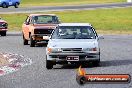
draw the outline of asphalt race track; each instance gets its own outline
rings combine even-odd
[[[24,13],[39,12],[53,11],[57,11],[70,10],[80,10],[84,9],[89,10],[90,9],[105,8],[116,8],[127,7],[131,7],[132,5],[132,3],[111,3],[109,4],[91,4],[83,5],[79,5],[73,6],[75,5],[65,6],[44,6],[30,7],[23,7],[17,8],[17,9],[13,7],[9,7],[8,9],[6,8],[2,9],[4,8],[0,8],[0,14],[4,14],[17,13]]]
[[[76,74],[78,66],[68,65],[59,65],[55,66],[53,70],[47,70],[45,67],[45,46],[29,47],[29,45],[25,46],[22,43],[22,38],[21,33],[15,34],[17,33],[11,33],[7,35],[9,36],[3,37],[0,36],[0,54],[1,52],[10,53],[16,53],[32,59],[32,64],[24,67],[17,71],[3,76],[0,76],[0,88],[132,88],[132,81],[128,84],[87,84],[83,86],[78,85],[76,81]],[[93,67],[90,63],[89,65],[84,67],[86,70],[88,74],[130,74],[132,77],[132,56],[131,58],[132,52],[132,35],[105,35],[104,37],[105,39],[100,40],[101,52],[101,63],[100,67]],[[41,12],[48,11],[53,11],[74,10],[87,9],[108,8],[114,8],[127,7],[131,7],[132,3],[116,3],[112,4],[98,4],[75,6],[65,6],[47,7],[43,6],[35,7],[22,7],[15,9],[17,8],[12,7],[3,9],[4,8],[0,8],[0,14],[21,13]]]
[[[0,52],[7,52],[16,53],[22,55],[23,55],[32,59],[32,64],[25,67],[15,72],[0,77],[0,88],[132,88],[132,82],[128,84],[87,84],[83,86],[78,85],[76,81],[76,77],[77,67],[70,65],[63,65],[65,66],[59,65],[55,66],[54,69],[50,70],[47,70],[45,67],[45,47],[39,46],[32,48],[28,46],[30,45],[24,46],[22,43],[22,36],[13,36],[9,35],[5,37],[1,37],[0,35]],[[101,52],[101,66],[99,67],[93,67],[90,65],[85,67],[87,71],[87,73],[92,74],[90,73],[99,74],[128,74],[132,75],[132,56],[131,58],[132,52],[132,35],[105,35],[103,40],[100,40]]]

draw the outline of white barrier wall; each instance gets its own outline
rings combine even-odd
[[[132,2],[132,0],[127,0],[127,2]]]

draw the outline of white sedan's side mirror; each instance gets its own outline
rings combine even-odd
[[[104,39],[103,35],[99,35],[98,38],[99,39]]]

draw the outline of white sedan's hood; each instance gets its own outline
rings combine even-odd
[[[95,39],[51,39],[51,41],[50,39],[47,47],[60,48],[89,48],[98,47],[98,41]]]

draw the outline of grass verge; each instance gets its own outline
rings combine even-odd
[[[102,34],[132,34],[132,19],[131,21],[132,17],[131,15],[132,13],[132,8],[130,7],[128,8],[124,8],[108,9],[103,9],[91,10],[75,11],[71,11],[55,12],[46,12],[49,13],[57,14],[59,16],[61,21],[64,22],[75,22],[79,23],[81,22],[86,23],[90,23],[94,26],[97,31],[98,32]],[[21,31],[21,26],[25,19],[27,14],[1,14],[0,16],[6,20],[9,24],[9,31]]]
[[[55,6],[70,5],[74,5],[87,4],[102,3],[109,3],[122,2],[126,2],[126,0],[22,0],[21,2],[21,6],[28,6],[26,7],[33,6]]]

